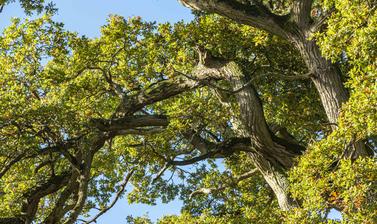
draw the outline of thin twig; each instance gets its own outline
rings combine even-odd
[[[111,203],[110,205],[103,209],[95,216],[90,220],[86,221],[82,221],[86,224],[87,224],[91,223],[96,222],[97,219],[113,207],[122,195],[125,190],[126,186],[131,178],[133,174],[135,171],[135,169],[132,169],[126,176],[123,182],[120,184],[120,188],[116,194],[115,198]]]
[[[252,177],[258,170],[259,169],[255,168],[250,171],[240,175],[233,178],[231,177],[232,181],[231,179],[230,183],[221,184],[220,187],[214,188],[216,187],[210,188],[201,188],[192,192],[189,197],[191,198],[197,195],[202,194],[212,194],[210,193],[221,191],[225,189],[231,185],[236,185],[241,181]]]

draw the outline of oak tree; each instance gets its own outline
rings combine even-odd
[[[53,21],[48,13],[39,19],[22,21],[16,18],[0,37],[0,108],[0,161],[2,165],[0,172],[0,223],[93,223],[126,194],[129,201],[154,204],[157,198],[166,203],[179,196],[184,202],[182,215],[163,217],[159,223],[296,223],[314,223],[327,222],[327,215],[332,208],[342,212],[344,223],[373,223],[377,221],[377,181],[375,136],[377,132],[376,3],[368,0],[355,2],[346,0],[327,1],[297,0],[292,1],[180,0],[183,4],[195,10],[197,16],[191,23],[157,24],[136,18],[126,19],[120,16],[111,16],[101,31],[101,37],[91,39],[65,30],[62,24]],[[43,2],[31,1],[29,5],[40,4],[25,10],[44,9]],[[130,223],[147,223],[149,219],[129,217]],[[99,210],[93,218],[87,214],[94,210]]]

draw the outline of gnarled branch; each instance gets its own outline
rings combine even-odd
[[[282,29],[282,25],[287,21],[288,16],[281,16],[273,14],[261,1],[253,1],[245,3],[235,0],[179,0],[184,6],[191,8],[195,10],[199,10],[208,12],[213,13],[217,13],[224,16],[229,18],[239,23],[252,26],[258,28],[260,28],[278,36],[285,37],[286,35],[285,31]]]

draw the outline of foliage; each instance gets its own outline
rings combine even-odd
[[[161,24],[146,22],[138,17],[127,19],[113,14],[102,28],[100,37],[91,39],[64,30],[63,24],[53,22],[49,14],[35,20],[14,20],[0,38],[0,163],[4,165],[0,170],[0,217],[23,217],[24,209],[45,186],[54,181],[61,183],[60,187],[38,198],[35,222],[41,222],[48,219],[67,190],[71,193],[63,203],[68,210],[58,222],[67,221],[79,203],[77,190],[87,187],[86,199],[78,213],[86,218],[92,209],[106,210],[115,194],[124,198],[126,190],[128,202],[155,204],[157,199],[168,202],[178,197],[185,202],[181,215],[163,217],[157,223],[331,223],[326,216],[332,207],[341,210],[344,223],[375,223],[377,215],[377,174],[375,157],[352,160],[344,156],[356,142],[365,141],[373,151],[376,147],[377,122],[376,6],[370,1],[315,1],[315,7],[320,7],[325,11],[334,10],[327,22],[327,27],[313,35],[325,56],[341,65],[351,98],[343,105],[337,128],[333,131],[328,124],[315,87],[309,79],[297,78],[308,72],[299,52],[289,42],[252,27],[238,24],[217,15],[200,15],[191,23]],[[267,124],[282,127],[303,146],[308,148],[289,172],[291,194],[301,205],[290,212],[281,212],[274,193],[261,174],[256,172],[244,179],[236,178],[256,168],[247,151],[225,152],[220,156],[213,156],[185,166],[175,165],[171,161],[189,161],[205,154],[191,142],[195,136],[212,145],[230,144],[232,139],[239,137],[235,129],[240,112],[235,96],[227,80],[207,80],[200,85],[184,89],[182,86],[202,81],[193,76],[203,50],[214,59],[234,61],[239,65],[256,90],[262,104]],[[152,116],[168,120],[168,125],[143,125],[119,131],[110,125],[130,116],[134,119],[143,116]],[[43,10],[43,1],[21,1],[26,11]],[[272,11],[279,14],[285,14],[291,1],[276,1]],[[128,217],[128,223],[152,223],[147,217]],[[85,174],[78,172],[89,163],[87,182],[79,178]],[[210,194],[193,194],[197,189],[216,189]],[[171,86],[183,88],[175,94],[166,94]],[[147,102],[133,112],[134,101]],[[114,130],[104,130],[108,123]],[[124,188],[128,182],[133,185],[129,188]]]
[[[28,15],[32,14],[34,12],[40,13],[44,11],[44,12],[51,13],[56,12],[57,8],[56,10],[54,3],[53,2],[49,2],[47,3],[43,0],[31,0],[33,1],[27,0],[18,0],[20,1],[14,0],[2,0],[1,2],[0,0],[0,5],[1,9],[0,12],[9,4],[16,2],[21,5],[21,6]]]
[[[324,54],[333,60],[339,60],[341,54],[347,66],[349,78],[347,82],[351,95],[349,100],[343,107],[337,130],[321,141],[312,145],[311,149],[300,159],[299,164],[291,173],[292,181],[292,192],[298,199],[303,200],[303,208],[295,219],[302,220],[306,213],[312,214],[308,222],[323,220],[323,214],[327,212],[334,207],[340,210],[343,215],[343,223],[373,223],[377,221],[376,208],[376,162],[375,158],[364,158],[354,161],[343,158],[346,151],[351,147],[350,143],[366,139],[374,139],[377,132],[376,112],[377,104],[377,86],[376,51],[377,46],[376,37],[376,6],[367,1],[354,2],[350,1],[330,1],[326,4],[335,5],[336,11],[328,21],[328,28],[325,32],[316,34],[322,50]],[[372,140],[367,140],[369,147],[376,148]],[[303,178],[306,181],[300,182]]]

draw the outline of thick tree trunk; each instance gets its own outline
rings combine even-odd
[[[319,95],[324,109],[332,129],[336,129],[339,115],[343,103],[344,103],[350,98],[341,78],[341,72],[337,65],[326,59],[322,56],[319,48],[314,40],[309,40],[308,32],[298,29],[287,36],[298,50],[303,58],[309,70],[312,74],[311,79],[313,83],[314,83]],[[356,142],[354,145],[353,150],[347,150],[350,152],[344,156],[354,159],[356,159],[361,156],[370,156],[371,152],[365,147],[364,143],[360,142]]]
[[[276,195],[280,208],[285,211],[297,206],[293,199],[290,197],[288,189],[288,181],[285,172],[293,165],[293,161],[295,157],[302,153],[300,146],[292,144],[290,145],[284,144],[282,139],[279,141],[277,137],[272,134],[265,120],[262,104],[255,90],[251,84],[246,87],[247,80],[245,80],[242,71],[233,61],[223,67],[223,73],[230,82],[234,91],[242,88],[243,89],[235,94],[240,108],[240,120],[242,125],[241,135],[250,137],[255,151],[249,153],[250,157],[254,163]]]
[[[253,162],[254,166],[258,169],[267,183],[273,191],[277,199],[279,206],[281,210],[286,211],[298,206],[298,203],[293,200],[290,196],[289,189],[288,190],[289,183],[286,174],[287,168],[283,167],[275,162],[270,162],[275,160],[261,150],[254,149],[254,151],[248,153],[249,157]],[[238,120],[234,123],[235,132],[240,136],[245,137],[250,135],[246,130],[242,121]],[[279,157],[279,154],[275,152],[272,154]],[[294,158],[290,157],[289,160]]]
[[[336,124],[342,104],[348,100],[348,94],[345,88],[341,79],[341,73],[338,67],[327,60],[322,56],[320,51],[314,40],[308,40],[308,36],[306,35],[304,31],[299,30],[294,34],[290,34],[289,37],[290,40],[298,50],[303,58],[309,70],[312,74],[312,80],[315,86],[318,91],[322,104],[325,111],[328,119],[331,124]]]
[[[289,184],[285,173],[285,169],[282,167],[277,168],[276,164],[273,166],[265,157],[265,156],[256,151],[256,152],[249,153],[250,157],[255,165],[261,173],[266,181],[273,191],[276,196],[279,206],[283,211],[287,211],[293,208],[299,205],[290,197],[289,188],[288,190]]]

